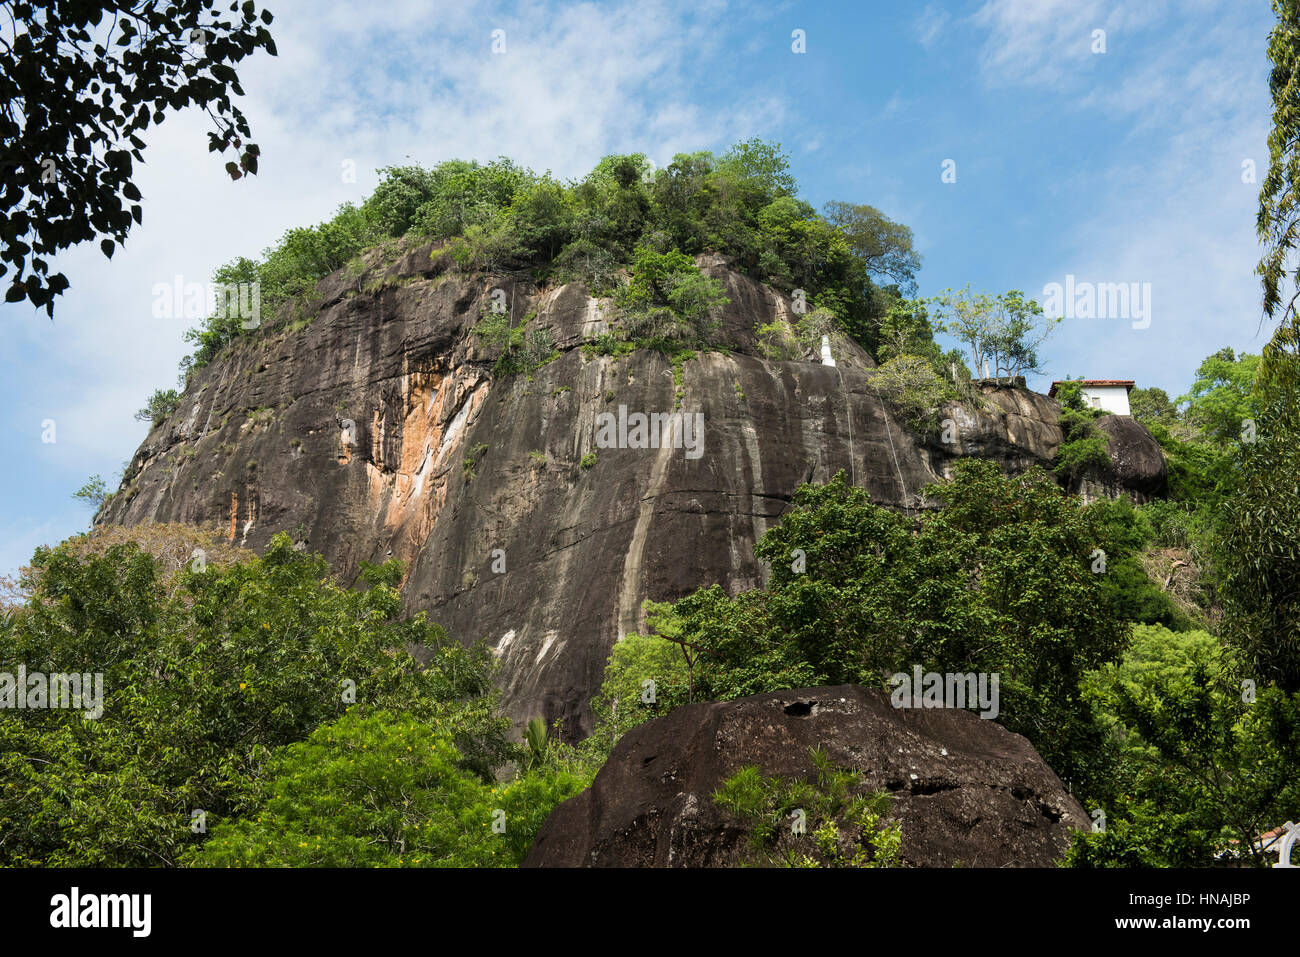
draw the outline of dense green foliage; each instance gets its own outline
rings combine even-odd
[[[592,734],[581,743],[580,752],[595,761],[597,766],[603,763],[621,736],[634,726],[666,713],[691,698],[691,691],[687,660],[689,650],[671,640],[679,636],[680,624],[669,603],[644,602],[650,634],[627,634],[615,644],[608,659],[601,687],[591,703],[596,726]]]
[[[487,164],[451,160],[427,170],[419,166],[385,167],[376,191],[360,206],[344,204],[327,223],[290,230],[257,260],[238,258],[216,272],[215,282],[260,282],[262,309],[271,318],[283,303],[309,295],[316,282],[344,266],[359,267],[362,252],[405,238],[435,240],[434,254],[461,271],[520,272],[542,282],[582,281],[600,295],[617,295],[627,339],[649,344],[706,345],[717,308],[726,302],[717,283],[699,274],[692,259],[702,252],[722,253],[739,269],[800,296],[810,310],[823,309],[843,331],[874,349],[877,321],[899,297],[898,287],[911,288],[919,262],[909,230],[870,207],[833,202],[825,218],[796,196],[797,187],[780,146],[752,139],[716,156],[708,151],[677,155],[666,169],[654,170],[642,154],[607,156],[583,179],[565,184],[502,159]],[[239,336],[259,333],[219,314],[186,335],[198,348],[186,366],[200,367]],[[873,275],[890,283],[877,287]]]
[[[1134,643],[1120,662],[1089,676],[1089,692],[1110,721],[1118,752],[1112,794],[1100,803],[1106,815],[1105,828],[1075,840],[1068,861],[1075,866],[1206,866],[1222,853],[1263,863],[1253,838],[1275,827],[1300,804],[1300,695],[1288,696],[1278,688],[1265,689],[1256,695],[1241,685],[1220,642],[1204,632],[1173,633],[1159,627],[1135,628]]]
[[[1262,277],[1264,314],[1280,323],[1261,354],[1266,373],[1260,382],[1261,392],[1295,393],[1300,385],[1300,312],[1295,308],[1300,287],[1300,264],[1295,255],[1300,233],[1300,121],[1300,2],[1296,0],[1271,0],[1278,21],[1269,35],[1268,54],[1271,65],[1269,84],[1273,107],[1272,126],[1269,137],[1269,169],[1261,184],[1256,227],[1264,251],[1256,272]]]
[[[1105,413],[1086,405],[1079,380],[1067,380],[1057,385],[1056,397],[1062,406],[1058,422],[1063,434],[1062,445],[1058,448],[1053,468],[1056,474],[1066,479],[1073,485],[1089,470],[1109,465],[1110,461],[1106,436],[1095,427],[1095,420]]]
[[[1255,414],[1256,402],[1253,390],[1259,369],[1260,357],[1246,354],[1237,357],[1232,349],[1225,348],[1204,360],[1197,371],[1196,378],[1188,394],[1179,398],[1178,404],[1186,406],[1182,417],[1184,422],[1218,445],[1224,446],[1243,438],[1243,427]]]
[[[881,686],[881,675],[913,669],[1001,674],[1001,724],[1026,735],[1057,770],[1080,781],[1098,772],[1090,763],[1097,750],[1090,714],[1077,688],[1083,672],[1117,657],[1127,637],[1127,626],[1114,615],[1093,553],[1123,554],[1106,512],[1067,495],[1042,471],[1005,479],[991,462],[966,460],[958,462],[951,482],[925,490],[945,505],[915,522],[872,503],[864,490],[850,486],[842,473],[825,486],[803,486],[779,526],[768,531],[755,551],[772,570],[767,587],[732,597],[715,585],[677,602],[682,634],[699,652],[698,694],[711,698],[732,698],[770,690],[852,682]]]
[[[1165,390],[1157,387],[1135,387],[1129,391],[1130,414],[1148,426],[1159,425],[1166,427],[1175,425],[1179,420],[1177,407],[1169,398]]]
[[[1223,503],[1218,557],[1223,573],[1224,635],[1240,656],[1245,673],[1262,684],[1275,684],[1288,693],[1300,692],[1300,485],[1300,411],[1294,395],[1290,400],[1280,396],[1260,412],[1254,441],[1240,444],[1237,488]]]
[[[383,712],[364,713],[356,708],[337,721],[318,727],[306,741],[283,748],[272,758],[263,787],[263,803],[245,818],[216,826],[205,843],[189,852],[185,863],[197,866],[412,866],[517,866],[522,861],[538,829],[555,806],[586,786],[589,777],[573,771],[539,766],[504,783],[490,782],[465,770],[454,727],[440,721],[422,722]]]
[[[707,278],[699,271],[692,258],[678,251],[658,253],[648,247],[638,247],[634,255],[631,280],[616,292],[615,301],[622,312],[624,333],[632,341],[645,341],[654,345],[700,347],[707,345],[717,324],[715,317],[718,309],[728,302],[719,281]]]
[[[276,748],[302,739],[352,709],[390,709],[406,719],[436,722],[456,747],[458,769],[482,780],[513,755],[490,688],[491,656],[482,646],[465,649],[421,616],[401,620],[396,566],[368,569],[367,587],[354,591],[334,585],[321,558],[295,551],[286,535],[274,538],[263,557],[222,567],[189,565],[173,589],[161,576],[157,559],[132,544],[114,545],[101,554],[83,555],[70,544],[38,552],[28,578],[29,602],[5,620],[0,636],[0,661],[22,663],[29,672],[102,674],[102,717],[88,721],[78,709],[7,710],[0,722],[0,864],[94,865],[173,865],[182,851],[203,838],[191,831],[191,813],[204,811],[210,824],[254,807],[264,764]],[[423,668],[403,649],[422,645],[432,658]]]

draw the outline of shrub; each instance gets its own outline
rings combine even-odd
[[[721,282],[703,276],[690,257],[678,251],[658,253],[642,245],[637,249],[633,264],[631,280],[615,293],[615,302],[622,310],[627,338],[655,343],[703,346],[708,344],[715,328],[717,311],[730,301],[723,295]]]
[[[713,803],[741,820],[749,831],[747,865],[799,867],[888,867],[898,865],[902,826],[886,822],[892,797],[885,791],[866,790],[861,772],[834,767],[823,750],[811,748],[814,773],[806,780],[763,775],[757,766],[746,766],[724,781],[713,795]],[[804,813],[804,830],[796,832],[792,821],[796,810]]]
[[[338,720],[317,728],[306,741],[281,748],[272,758],[258,806],[240,819],[217,823],[206,843],[185,855],[184,864],[211,867],[347,867],[370,866],[427,867],[517,867],[523,860],[537,831],[555,806],[588,785],[590,777],[565,767],[541,764],[507,782],[486,781],[464,770],[454,738],[445,724],[417,721],[403,715],[354,709]]]
[[[917,431],[928,431],[937,424],[937,414],[941,404],[956,397],[956,393],[946,381],[936,374],[930,361],[919,356],[900,355],[881,366],[871,375],[869,382],[879,395],[904,417],[910,426]]]

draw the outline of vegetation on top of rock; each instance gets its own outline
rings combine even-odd
[[[858,770],[834,767],[824,749],[810,748],[810,758],[814,771],[807,781],[766,775],[754,764],[744,767],[722,783],[713,796],[713,802],[742,820],[749,831],[749,857],[741,864],[752,866],[817,867],[888,867],[897,865],[901,843],[901,825],[889,820],[891,797],[887,791],[867,791]]]
[[[1061,405],[1061,413],[1058,421],[1062,432],[1062,442],[1057,451],[1053,471],[1074,485],[1086,472],[1107,466],[1110,461],[1106,436],[1095,427],[1095,420],[1105,414],[1102,410],[1091,407],[1085,401],[1080,380],[1067,380],[1058,384],[1056,395]]]
[[[1060,319],[1046,316],[1035,300],[1026,300],[1018,289],[994,296],[970,293],[969,285],[958,291],[949,289],[925,302],[933,305],[939,330],[950,333],[968,347],[974,376],[985,375],[1014,384],[1019,377],[1041,371],[1038,350],[1050,336]]]
[[[222,283],[261,282],[261,308],[271,314],[285,301],[311,293],[316,282],[353,261],[365,250],[402,238],[436,240],[434,253],[464,271],[523,272],[543,282],[581,281],[599,295],[619,294],[637,339],[669,337],[705,343],[711,309],[719,303],[719,289],[694,270],[693,256],[707,252],[721,253],[743,271],[786,291],[801,290],[810,309],[824,308],[841,328],[869,349],[874,348],[876,322],[913,282],[920,261],[909,229],[868,206],[832,202],[825,218],[795,195],[798,189],[781,146],[754,139],[734,146],[719,157],[706,151],[679,155],[664,170],[654,170],[644,154],[608,155],[583,179],[566,184],[502,158],[487,164],[450,160],[431,169],[409,166],[382,168],[380,185],[362,205],[344,204],[329,222],[290,230],[258,259],[239,258],[218,269],[213,280]],[[186,335],[198,347],[186,367],[201,367],[238,336],[258,334],[228,316],[212,316]],[[630,270],[630,280],[621,292],[620,270]]]

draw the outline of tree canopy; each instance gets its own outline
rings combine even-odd
[[[55,297],[67,290],[70,281],[61,273],[50,274],[49,257],[66,248],[101,236],[100,248],[108,258],[142,219],[142,194],[133,180],[134,162],[144,162],[142,133],[174,111],[193,105],[207,110],[216,127],[209,135],[209,151],[235,153],[225,166],[232,179],[256,173],[260,150],[252,141],[248,121],[231,97],[244,94],[234,66],[260,48],[275,56],[276,47],[267,27],[273,16],[250,0],[222,14],[218,0],[173,0],[169,2],[57,2],[38,4],[5,0],[6,23],[0,35],[5,52],[0,61],[0,198],[0,277],[13,273],[5,301],[28,301],[53,315]]]
[[[665,169],[655,169],[642,153],[605,156],[586,177],[565,183],[501,157],[488,163],[450,159],[429,169],[416,165],[385,167],[375,191],[361,205],[345,204],[326,223],[290,230],[258,258],[240,257],[218,271],[218,282],[260,282],[262,309],[273,314],[284,302],[308,295],[318,280],[358,258],[364,251],[403,238],[435,241],[434,255],[460,271],[520,272],[545,282],[584,282],[595,294],[613,295],[624,285],[619,271],[630,277],[630,287],[619,294],[622,303],[655,340],[654,327],[668,318],[679,339],[699,341],[720,294],[694,270],[694,256],[711,251],[725,255],[737,268],[792,294],[806,314],[820,311],[869,349],[875,349],[878,320],[899,298],[898,284],[910,287],[920,263],[910,231],[872,207],[832,202],[825,218],[797,196],[797,185],[781,145],[752,139],[717,155],[706,151],[677,155]],[[199,345],[191,364],[200,367],[236,336],[258,334],[219,314],[186,335]],[[667,284],[659,274],[670,265],[675,280]]]

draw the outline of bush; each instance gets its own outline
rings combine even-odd
[[[151,423],[151,427],[155,427],[174,412],[180,406],[181,396],[175,389],[159,390],[154,391],[144,406],[134,414],[134,418],[138,421],[147,421]]]
[[[625,333],[629,339],[658,344],[689,346],[706,346],[716,328],[716,312],[730,301],[723,295],[721,282],[703,276],[690,257],[676,250],[661,254],[643,246],[637,249],[633,263],[631,280],[616,292],[615,301],[623,313]]]
[[[644,603],[650,635],[628,634],[615,644],[608,658],[600,690],[591,702],[596,728],[580,747],[580,753],[601,765],[624,733],[643,722],[664,714],[687,701],[689,683],[688,670],[682,646],[668,639],[677,635],[680,625],[670,603],[658,603],[647,599]]]
[[[870,375],[869,383],[881,397],[895,409],[916,431],[929,431],[937,425],[938,411],[942,403],[956,398],[957,394],[945,380],[936,374],[930,360],[918,356],[900,355],[881,366]]]
[[[757,766],[746,766],[724,781],[713,795],[713,803],[741,820],[749,832],[747,865],[801,867],[897,867],[901,842],[901,826],[887,821],[891,800],[889,792],[866,790],[861,772],[832,766],[825,752],[814,748],[809,751],[815,770],[807,781],[763,775]],[[797,809],[805,813],[806,836],[792,831],[792,815]]]
[[[1062,443],[1057,451],[1053,467],[1055,474],[1069,480],[1071,484],[1077,483],[1089,470],[1107,468],[1110,464],[1107,437],[1096,429],[1095,420],[1106,413],[1088,407],[1083,398],[1081,385],[1074,381],[1067,381],[1057,386],[1057,395],[1062,407],[1058,422],[1063,434]]]
[[[187,852],[183,862],[192,866],[275,867],[515,867],[521,864],[540,826],[556,805],[587,786],[590,777],[561,767],[537,768],[506,783],[484,780],[464,770],[454,738],[446,727],[386,712],[363,713],[356,708],[338,720],[317,728],[306,741],[281,748],[271,760],[261,801],[246,817],[216,825],[206,843]]]
[[[494,376],[507,376],[524,373],[529,374],[560,355],[555,348],[554,334],[547,328],[527,328],[525,324],[512,327],[508,313],[487,312],[475,327],[475,334],[481,338],[497,353],[493,368]]]

